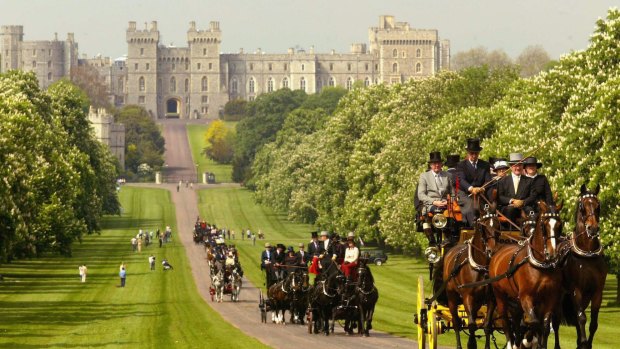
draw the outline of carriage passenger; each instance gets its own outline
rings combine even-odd
[[[509,163],[511,167],[512,174],[501,179],[498,183],[498,207],[501,213],[513,222],[518,224],[517,220],[521,215],[523,210],[530,212],[535,202],[535,197],[532,188],[533,180],[523,175],[523,158],[522,154],[516,153],[511,153]]]
[[[271,245],[268,241],[265,245],[265,251],[262,252],[261,257],[261,270],[265,270],[266,276],[266,285],[267,287],[271,286],[273,278],[273,269],[272,269],[274,261],[274,256]]]
[[[290,273],[294,273],[298,270],[299,262],[299,261],[292,246],[287,247],[287,253],[284,260],[284,267],[285,265],[284,273],[284,277]]]
[[[340,265],[341,264],[343,263],[344,259],[345,251],[347,247],[345,243],[341,242],[339,234],[335,233],[332,235],[334,246],[334,252],[336,255],[336,263]]]
[[[345,252],[344,262],[342,263],[341,268],[344,274],[347,279],[347,281],[351,281],[356,274],[351,272],[354,271],[358,264],[359,254],[359,249],[355,246],[354,237],[353,233],[350,233],[347,238],[347,248]]]
[[[284,251],[285,247],[283,244],[277,244],[276,252],[274,254],[274,259],[275,275],[277,279],[278,280],[282,280],[284,277],[285,272],[284,271],[285,259],[285,255]]]
[[[437,244],[431,228],[431,222],[428,213],[434,213],[443,212],[448,206],[447,195],[454,195],[454,187],[452,177],[446,172],[442,170],[443,161],[440,152],[430,152],[429,159],[430,170],[425,172],[420,175],[417,192],[422,216],[424,220],[424,232],[428,239],[431,245]]]
[[[504,159],[498,158],[493,164],[492,168],[494,174],[493,181],[487,186],[486,193],[487,198],[492,198],[492,194],[494,190],[498,192],[498,182],[507,175],[509,167],[507,161]]]
[[[542,167],[542,163],[537,161],[536,157],[528,157],[523,160],[524,172],[527,177],[532,179],[532,190],[534,194],[534,202],[543,201],[553,210],[555,209],[555,203],[549,182],[546,176],[538,173],[538,169]],[[539,207],[537,205],[533,205],[535,210]]]
[[[479,159],[479,154],[483,149],[480,145],[480,140],[477,138],[471,138],[467,140],[467,158],[457,164],[457,173],[459,184],[458,198],[461,209],[463,215],[463,219],[467,226],[473,227],[476,218],[475,215],[473,199],[469,194],[476,194],[481,193],[485,190],[481,187],[491,179],[490,168],[490,164],[483,160]]]
[[[304,245],[303,243],[299,243],[298,247],[299,249],[297,253],[295,254],[297,258],[298,262],[298,266],[302,267],[306,267],[308,266],[309,258],[309,254],[305,251],[304,250]]]

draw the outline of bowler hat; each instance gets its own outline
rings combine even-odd
[[[460,160],[460,156],[458,154],[454,154],[452,155],[447,155],[446,163],[445,164],[448,168],[452,168],[456,167],[456,166]]]
[[[480,139],[476,138],[471,138],[467,139],[467,145],[466,150],[468,151],[475,152],[479,152],[483,150],[483,149],[480,145]]]
[[[428,163],[432,163],[443,162],[443,161],[441,158],[441,152],[436,151],[434,152],[429,153],[429,159]]]
[[[542,163],[537,161],[538,160],[534,157],[528,157],[523,160],[523,164],[524,166],[529,165],[536,165],[537,168],[541,168],[542,167]]]
[[[519,163],[521,163],[523,159],[523,155],[520,153],[510,153],[508,163],[512,165]]]
[[[304,244],[303,243],[299,243],[298,246],[299,247],[303,248],[304,246]]]
[[[265,244],[265,248],[271,248],[272,247],[270,243],[268,242],[266,243]]]

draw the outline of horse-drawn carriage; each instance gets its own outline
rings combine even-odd
[[[500,330],[506,337],[507,347],[546,347],[551,324],[555,331],[556,348],[559,341],[560,312],[565,320],[577,326],[578,348],[591,348],[601,302],[607,268],[603,259],[598,224],[600,205],[597,196],[599,187],[592,193],[582,186],[575,215],[575,229],[571,236],[562,237],[561,205],[549,207],[543,202],[538,203],[538,214],[525,217],[519,229],[510,229],[490,201],[481,205],[480,217],[472,229],[459,229],[457,217],[451,209],[432,217],[433,233],[440,237],[437,247],[430,247],[426,252],[431,271],[431,277],[435,282],[431,296],[425,297],[424,277],[419,277],[418,285],[417,310],[413,320],[417,327],[419,348],[437,348],[438,335],[454,329],[457,339],[457,348],[461,348],[459,332],[466,327],[469,338],[467,348],[476,348],[475,333],[477,329],[484,329],[486,339],[485,348],[490,348],[489,340],[493,337],[493,331]],[[585,309],[592,302],[590,333],[587,337],[585,329]],[[447,241],[456,234],[459,240],[453,247]],[[437,267],[442,272],[432,271]]]
[[[224,295],[230,295],[231,301],[236,302],[238,301],[242,285],[242,276],[239,268],[235,265],[224,265],[221,261],[209,260],[211,284],[209,289],[212,302],[213,301],[222,302]]]

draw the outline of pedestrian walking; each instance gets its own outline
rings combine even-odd
[[[87,269],[85,264],[81,265],[80,265],[78,269],[79,270],[79,274],[81,282],[83,283],[86,281],[86,277]]]
[[[155,270],[155,257],[151,254],[148,259],[150,267],[150,270]]]
[[[139,239],[138,238],[137,243],[138,252],[141,252],[142,246],[142,241],[143,240]]]
[[[252,241],[254,247],[256,243],[256,234],[252,234]]]
[[[159,240],[159,247],[161,248],[163,243],[163,239],[160,235]]]
[[[120,287],[125,287],[126,277],[126,270],[124,266],[121,266],[120,273],[119,271],[120,283]]]
[[[179,192],[180,188],[180,185],[177,185],[176,190],[177,188],[177,192]]]
[[[134,237],[131,239],[132,251],[136,252],[137,248],[137,239]]]
[[[240,234],[242,238],[243,241],[245,239],[245,235],[243,229],[241,229],[241,233]]]
[[[190,182],[190,189],[193,189],[193,182]]]
[[[233,241],[235,238],[235,234],[234,230],[231,230],[231,234]]]

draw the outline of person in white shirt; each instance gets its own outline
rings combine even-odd
[[[359,249],[355,245],[354,238],[351,233],[347,239],[347,243],[348,247],[345,251],[345,255],[343,265],[342,263],[341,268],[347,280],[351,280],[351,271],[354,271],[358,264],[359,254]]]

